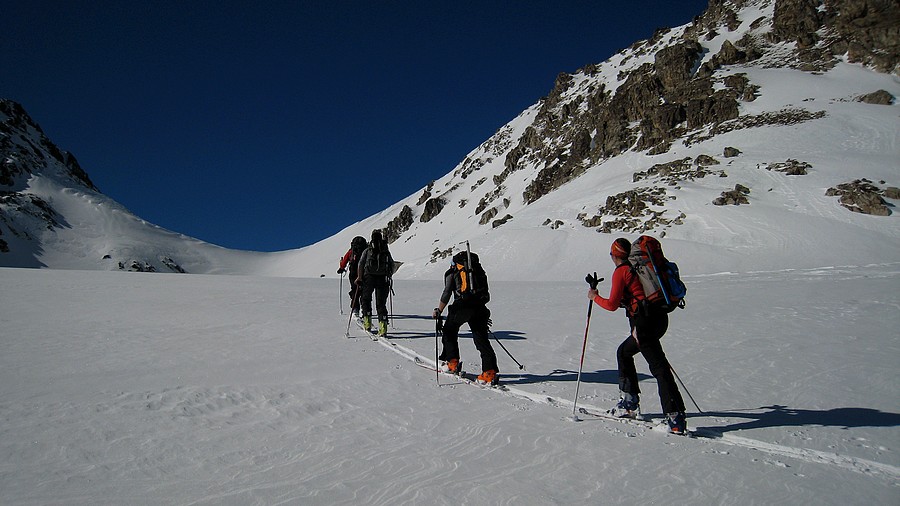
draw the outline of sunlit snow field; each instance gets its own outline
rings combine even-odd
[[[385,343],[372,341],[354,326],[345,339],[348,319],[338,280],[0,269],[0,503],[11,504],[896,504],[900,499],[900,395],[896,365],[900,357],[898,264],[688,277],[688,307],[672,314],[670,329],[663,342],[672,364],[705,414],[701,415],[685,395],[695,439],[587,416],[575,423],[570,417],[586,321],[585,283],[494,282],[492,288],[493,334],[525,368],[521,371],[493,339],[504,382],[513,390],[547,398],[537,402],[440,378]],[[578,404],[605,409],[617,399],[615,349],[628,330],[624,316],[594,308]],[[396,281],[392,343],[426,359],[435,356],[434,324],[428,316],[442,288],[436,281]],[[659,402],[645,362],[637,356],[645,413],[659,419]],[[466,331],[460,347],[469,371],[478,371],[478,356]]]

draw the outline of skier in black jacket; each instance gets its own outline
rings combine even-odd
[[[490,299],[486,275],[475,253],[460,252],[455,255],[451,266],[444,275],[444,287],[438,306],[433,312],[433,318],[438,319],[450,300],[451,293],[454,297],[454,301],[449,307],[447,319],[443,325],[442,352],[439,358],[441,367],[445,372],[460,373],[460,353],[458,343],[458,332],[463,323],[468,323],[472,332],[474,343],[481,356],[482,372],[477,378],[479,382],[495,385],[499,383],[498,369],[496,356],[488,338],[490,311],[486,306]],[[472,261],[471,269],[466,267],[470,256]]]
[[[363,289],[360,293],[363,321],[363,325],[368,332],[371,328],[372,304],[372,293],[375,292],[375,301],[379,324],[378,336],[386,336],[387,332],[388,313],[386,305],[391,283],[391,279],[394,269],[394,262],[387,245],[380,230],[375,229],[372,233],[371,240],[368,247],[360,257],[356,283]]]

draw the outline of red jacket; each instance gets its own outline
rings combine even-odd
[[[353,252],[352,248],[350,248],[342,258],[339,267],[344,270],[347,266],[348,262],[350,262]]]
[[[594,299],[595,303],[607,310],[614,311],[621,307],[625,307],[629,317],[636,313],[638,301],[643,300],[645,297],[643,289],[639,279],[629,264],[622,264],[617,267],[614,272],[612,278],[609,298],[604,298],[598,294]]]

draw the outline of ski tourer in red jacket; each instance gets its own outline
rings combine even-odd
[[[640,352],[648,363],[652,375],[656,378],[659,396],[671,433],[686,434],[685,407],[672,371],[660,342],[668,327],[668,315],[666,311],[644,303],[645,295],[639,279],[628,260],[632,245],[627,239],[619,238],[611,245],[610,256],[616,267],[612,278],[609,298],[603,298],[594,287],[588,291],[588,298],[605,309],[612,311],[625,307],[632,333],[618,346],[617,356],[620,396],[619,402],[611,412],[619,417],[641,418],[638,378],[633,357]]]

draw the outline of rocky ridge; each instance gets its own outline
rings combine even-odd
[[[900,55],[900,7],[893,1],[874,0],[710,0],[708,9],[683,28],[657,30],[650,39],[639,41],[603,63],[588,65],[572,74],[560,73],[548,95],[526,113],[529,123],[517,132],[509,124],[474,151],[453,172],[453,182],[443,191],[430,184],[419,200],[424,207],[403,208],[425,222],[437,219],[453,199],[481,226],[499,227],[513,219],[519,210],[591,171],[602,170],[604,162],[630,152],[655,156],[668,154],[676,143],[689,147],[726,133],[770,126],[789,126],[826,119],[826,112],[797,104],[777,111],[743,114],[741,104],[753,103],[764,91],[761,84],[752,82],[742,68],[782,68],[811,73],[825,73],[840,61],[862,64],[880,72],[896,73]],[[634,171],[634,182],[645,184],[619,194],[602,196],[595,212],[585,211],[575,221],[604,233],[642,233],[680,225],[687,216],[672,205],[676,198],[666,188],[678,189],[682,182],[727,175],[712,153],[689,159],[671,160]],[[708,198],[713,205],[750,204],[752,188],[739,184]],[[788,175],[802,175],[813,169],[807,161],[787,160],[762,167]],[[893,105],[895,97],[885,90],[873,90],[854,99],[871,104]],[[502,169],[466,187],[466,199],[455,196],[456,190],[486,167],[495,166],[502,160]],[[412,229],[412,220],[403,220],[408,226],[392,229],[392,236],[398,238]],[[522,193],[514,194],[512,180],[527,182]],[[727,148],[725,158],[741,156],[740,146]],[[874,207],[856,205],[854,212],[870,212]],[[557,227],[564,221],[547,219],[543,224]]]
[[[764,106],[776,81],[761,79],[760,68],[820,77],[849,64],[860,69],[897,75],[900,7],[892,0],[710,0],[708,9],[684,27],[658,29],[649,39],[637,42],[602,62],[557,76],[548,94],[472,151],[451,172],[364,224],[383,228],[390,243],[408,244],[411,252],[431,248],[431,263],[451,255],[459,239],[500,228],[566,230],[575,228],[611,234],[653,233],[661,237],[691,222],[699,210],[686,208],[679,198],[687,191],[702,195],[712,210],[736,205],[741,211],[790,192],[773,192],[771,187],[814,178],[823,171],[822,160],[804,152],[766,156],[765,149],[742,142],[762,130],[805,128],[833,121],[823,107],[812,98]],[[49,177],[88,196],[100,194],[73,156],[54,146],[19,104],[4,99],[0,104],[0,255],[10,252],[13,244],[32,243],[39,249],[41,235],[70,227],[52,199],[28,188],[33,176]],[[832,198],[837,212],[891,215],[899,192],[889,173],[867,178],[848,169],[846,179],[815,186]],[[134,245],[113,245],[94,254],[113,269],[159,272],[185,272],[186,258],[142,238]],[[897,87],[887,83],[888,90],[875,87],[840,96],[821,95],[831,103],[866,104],[858,107],[888,108],[896,104]],[[579,192],[556,192],[569,185],[583,186],[591,201],[583,201]],[[560,193],[578,200],[577,207],[560,208]]]
[[[37,180],[52,180],[56,186],[87,195],[100,196],[100,192],[72,154],[57,147],[45,134],[39,125],[27,113],[22,105],[10,100],[0,99],[0,254],[12,254],[11,243],[15,242],[19,247],[39,252],[43,246],[42,239],[45,234],[52,234],[55,230],[72,228],[66,217],[58,209],[56,202],[33,189],[31,184]],[[109,251],[97,258],[118,270],[144,272],[187,272],[168,254],[148,255],[144,253],[126,252],[112,246]]]
[[[61,150],[47,138],[40,126],[31,118],[20,104],[9,100],[0,100],[0,221],[4,226],[0,228],[0,253],[7,253],[11,250],[4,234],[10,235],[30,241],[35,241],[33,230],[52,229],[66,223],[49,202],[36,195],[23,191],[32,175],[36,173],[64,179],[67,183],[97,191],[96,187],[71,153]]]

